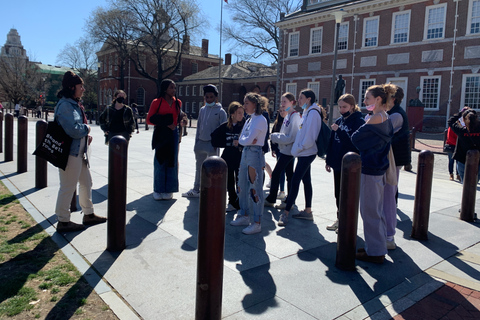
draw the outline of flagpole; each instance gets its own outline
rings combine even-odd
[[[223,97],[222,83],[221,79],[222,55],[222,38],[223,18],[223,1],[225,0],[220,0],[221,2],[221,7],[220,26],[220,33],[219,52],[219,93],[221,102],[223,102],[222,95]]]

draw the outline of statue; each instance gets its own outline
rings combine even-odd
[[[344,88],[345,86],[345,82],[342,77],[342,75],[338,75],[339,79],[337,81],[335,89],[335,95],[334,102],[335,104],[339,101],[338,100],[343,93]]]

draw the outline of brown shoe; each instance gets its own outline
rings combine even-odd
[[[93,214],[88,215],[84,215],[83,220],[83,224],[86,225],[94,225],[104,223],[107,221],[107,218],[98,216],[93,213]]]
[[[62,233],[66,232],[70,232],[81,231],[85,229],[85,226],[82,224],[78,224],[70,221],[68,222],[58,222],[57,227],[57,232]]]
[[[378,256],[370,256],[365,252],[357,252],[356,255],[356,259],[358,260],[375,263],[380,264],[382,264],[384,261],[385,256],[384,255]]]
[[[453,181],[454,179],[454,175],[452,174],[454,173],[450,174],[450,181]]]

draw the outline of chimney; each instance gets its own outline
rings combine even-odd
[[[231,65],[232,54],[231,53],[227,53],[226,55],[225,53],[225,65]]]
[[[182,53],[189,54],[190,50],[190,37],[188,35],[184,35],[183,40],[182,49]]]
[[[208,57],[208,50],[209,40],[207,39],[202,39],[202,43],[201,54],[202,57]]]

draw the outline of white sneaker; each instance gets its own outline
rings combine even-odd
[[[271,186],[271,179],[270,179],[266,186],[266,188],[270,188]]]
[[[251,223],[250,222],[249,216],[238,215],[238,213],[236,217],[236,218],[230,222],[230,225],[235,226],[247,226]]]
[[[200,196],[200,192],[193,189],[192,189],[185,193],[182,193],[182,197],[193,198],[198,198]]]
[[[237,211],[237,210],[233,205],[229,203],[227,207],[226,208],[226,212],[228,212]]]
[[[394,240],[389,241],[387,240],[386,244],[387,250],[395,250],[396,248],[396,244]]]
[[[261,225],[258,223],[252,223],[247,227],[242,230],[243,233],[247,235],[249,235],[259,233],[261,232]]]
[[[284,191],[280,191],[277,196],[277,199],[283,200],[286,196],[285,192]]]
[[[163,195],[163,199],[165,200],[169,200],[173,198],[173,193],[164,193]]]
[[[153,196],[154,200],[158,201],[159,200],[163,200],[163,193],[153,192]]]
[[[282,201],[280,204],[274,206],[274,208],[279,209],[285,209],[286,207],[286,203]]]
[[[338,218],[332,225],[328,225],[326,228],[327,230],[334,231],[338,229],[339,222]]]

